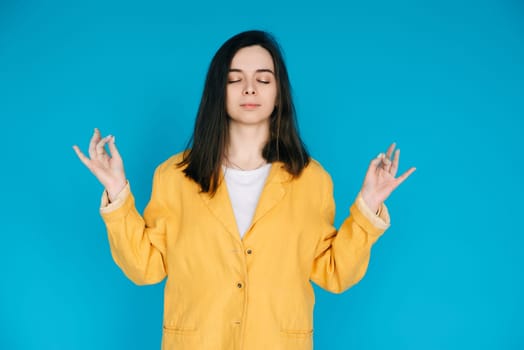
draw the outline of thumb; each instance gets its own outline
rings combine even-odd
[[[385,155],[382,153],[379,154],[379,155],[370,161],[369,167],[367,173],[374,172],[382,161]]]
[[[121,161],[122,159],[120,154],[116,146],[115,141],[115,136],[112,136],[109,141],[108,144],[111,155],[115,160],[117,160]]]

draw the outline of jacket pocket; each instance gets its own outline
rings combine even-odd
[[[162,350],[170,350],[175,349],[186,350],[191,350],[199,348],[201,344],[200,339],[200,335],[197,328],[193,328],[175,327],[163,325]]]
[[[298,330],[294,329],[282,329],[280,333],[281,335],[282,341],[286,350],[311,350],[313,346],[313,329],[302,329]]]

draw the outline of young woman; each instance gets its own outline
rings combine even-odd
[[[314,292],[310,281],[331,292],[340,293],[359,281],[366,271],[372,245],[389,226],[388,212],[383,202],[415,169],[410,169],[396,178],[400,153],[393,144],[370,163],[361,189],[350,209],[351,214],[337,231],[333,226],[334,208],[331,178],[319,164],[310,158],[298,133],[287,70],[277,43],[267,32],[249,31],[231,37],[216,53],[209,68],[191,143],[187,150],[170,158],[155,170],[151,199],[142,216],[138,213],[113,136],[102,137],[96,128],[89,146],[89,158],[74,146],[77,155],[105,187],[100,211],[107,228],[112,255],[118,265],[131,280],[140,285],[157,283],[166,278],[162,349],[190,350],[245,349],[249,350],[312,349]]]

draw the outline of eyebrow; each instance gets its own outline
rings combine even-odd
[[[274,75],[274,73],[271,69],[267,69],[267,68],[265,69],[257,69],[256,71],[257,73],[262,72],[266,72],[270,73]],[[240,69],[232,68],[228,70],[230,71],[228,72],[244,72]]]

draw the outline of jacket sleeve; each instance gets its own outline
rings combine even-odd
[[[333,186],[330,176],[326,173],[323,189],[322,210],[322,235],[315,252],[311,276],[311,280],[324,289],[334,293],[341,293],[360,281],[366,272],[370,257],[371,247],[389,226],[390,222],[388,211],[384,203],[377,214],[373,213],[366,205],[359,193],[355,201],[350,208],[350,216],[344,220],[338,231],[333,225],[335,210],[335,205],[333,197]]]
[[[128,278],[138,285],[154,284],[163,280],[166,275],[165,259],[166,253],[166,242],[165,238],[166,230],[167,211],[161,197],[159,178],[159,170],[157,169],[154,176],[152,193],[150,201],[145,209],[143,218],[136,209],[134,198],[128,186],[119,195],[115,202],[105,206],[107,200],[102,199],[101,215],[106,225],[112,257]]]

